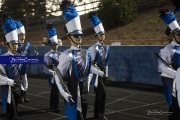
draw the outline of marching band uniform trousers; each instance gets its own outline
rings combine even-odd
[[[87,96],[88,98],[87,86],[85,84],[87,83],[80,82],[79,85],[81,93],[81,103],[82,109],[82,113],[84,120],[86,119],[87,110],[88,106],[88,100]]]
[[[17,109],[18,103],[20,99],[20,93],[18,94],[17,92],[11,91],[12,92],[11,95],[11,103],[9,103],[11,104],[7,103],[7,112],[6,110],[7,114],[6,112],[7,118],[7,120],[18,120],[17,117]]]
[[[94,116],[99,116],[97,115],[102,114],[103,115],[105,111],[105,107],[106,95],[105,86],[103,80],[99,80],[101,79],[99,76],[98,85],[95,91],[96,93],[95,99],[94,110]]]
[[[166,95],[164,96],[166,96],[166,100],[168,100],[172,98],[172,100],[169,104],[171,104],[169,107],[169,116],[168,120],[179,120],[180,113],[180,109],[178,104],[177,97],[174,97],[172,94],[172,89],[174,89],[169,86],[174,86],[173,85],[173,79],[171,78],[162,76],[162,78],[163,84],[165,89],[164,90]],[[168,90],[167,87],[168,85],[169,87],[169,88]],[[172,101],[172,104],[171,103]]]
[[[50,108],[55,109],[59,107],[59,91],[57,86],[55,82],[50,84],[52,85],[51,88],[50,101]]]
[[[179,120],[180,113],[180,109],[178,105],[178,102],[176,97],[172,96],[172,105],[170,105],[169,110],[170,113],[168,114],[170,114],[168,120]]]

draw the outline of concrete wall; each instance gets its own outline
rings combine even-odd
[[[115,77],[117,81],[123,81],[139,83],[154,84],[162,85],[160,75],[157,68],[158,62],[157,64],[157,59],[154,55],[154,51],[155,52],[159,53],[159,50],[163,47],[157,46],[128,46],[123,46],[119,47],[111,47],[111,48],[110,67],[109,66],[110,76],[111,76]]]
[[[160,85],[162,84],[160,74],[158,71],[157,67],[158,63],[157,64],[157,59],[154,55],[154,51],[155,52],[159,53],[159,50],[163,47],[161,46],[111,46],[111,52],[109,62],[109,76],[113,77],[115,81],[129,82],[140,83],[151,84]],[[39,65],[33,65],[29,66],[29,75],[34,75],[43,74],[42,68],[42,64],[37,64]],[[50,50],[49,47],[31,47],[31,56],[32,54],[33,56],[35,48],[38,51],[40,56],[44,55],[44,54]],[[8,49],[5,47],[0,47],[0,48],[3,54]],[[64,46],[59,48],[61,52],[70,47],[66,47]],[[83,47],[86,48],[88,47]]]

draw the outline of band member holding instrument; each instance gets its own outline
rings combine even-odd
[[[0,70],[5,74],[0,74],[0,80],[1,82],[5,80],[6,82],[7,80],[6,85],[2,85],[1,87],[2,97],[4,112],[5,112],[7,116],[7,120],[18,120],[17,115],[17,108],[18,104],[21,94],[21,79],[20,79],[24,74],[23,69],[22,71],[23,65],[24,64],[18,64],[8,63],[6,64],[1,64],[0,67],[1,68]],[[22,55],[17,53],[18,45],[18,35],[16,25],[14,20],[6,13],[4,13],[3,16],[3,29],[5,34],[8,50],[8,52],[7,52],[0,57],[6,57],[10,56],[12,56],[10,57]],[[15,85],[12,84],[15,83]],[[6,62],[8,62],[7,60]]]
[[[88,84],[87,86],[91,65],[91,58],[90,54],[88,50],[82,49],[80,45],[82,41],[82,35],[83,35],[79,16],[75,8],[71,3],[69,0],[63,0],[61,5],[61,9],[63,12],[64,18],[66,22],[65,29],[67,33],[68,40],[70,41],[71,45],[71,47],[63,52],[60,56],[59,58],[59,62],[60,62],[57,68],[59,69],[61,74],[64,79],[67,75],[67,86],[72,96],[73,101],[74,99],[74,104],[70,104],[69,102],[66,102],[66,114],[70,120],[85,120],[86,118],[87,109],[88,105],[88,97],[87,99],[88,91]]]
[[[52,23],[50,23],[47,25],[48,35],[48,39],[49,37],[48,43],[51,49],[51,50],[44,55],[45,56],[44,59],[45,64],[43,65],[44,71],[48,76],[48,81],[50,88],[51,86],[50,101],[50,108],[54,110],[56,112],[58,112],[62,109],[59,106],[59,92],[54,76],[55,72],[53,68],[53,64],[56,68],[57,67],[59,63],[58,59],[60,55],[60,51],[58,51],[58,41],[57,37],[56,30]],[[55,57],[54,58],[54,59],[51,58],[50,55]]]
[[[162,49],[160,51],[159,55],[161,59],[158,60],[158,66],[160,73],[161,71],[162,80],[164,88],[164,96],[166,100],[170,107],[169,108],[170,115],[169,116],[169,120],[179,120],[180,111],[179,107],[180,103],[180,80],[180,71],[179,66],[180,68],[179,60],[178,60],[180,56],[179,52],[180,48],[180,28],[178,23],[177,22],[176,17],[173,13],[166,9],[161,9],[160,12],[161,13],[160,16],[164,22],[164,23],[168,25],[168,27],[165,32],[172,41]]]
[[[106,79],[108,76],[108,63],[110,50],[109,46],[104,44],[105,38],[105,33],[104,28],[101,21],[100,20],[95,12],[91,12],[90,11],[89,16],[90,21],[94,28],[95,34],[96,39],[97,37],[97,43],[96,43],[89,48],[89,50],[91,54],[92,61],[92,65],[91,68],[95,68],[94,67],[98,68],[99,71],[95,73],[93,78],[95,78],[93,84],[94,82],[94,86],[96,97],[95,95],[94,112],[94,118],[100,120],[106,120],[108,119],[104,116],[105,110],[106,92],[104,83]]]
[[[25,43],[25,37],[26,39],[25,33],[25,29],[23,24],[19,21],[15,21],[17,29],[18,35],[18,48],[17,52],[26,56],[30,55],[29,54],[30,44],[29,42]],[[24,72],[24,75],[21,77],[22,81],[21,90],[22,88],[21,92],[21,96],[20,103],[26,102],[30,102],[29,98],[28,100],[26,96],[26,95],[28,87],[27,71],[27,67],[25,64],[23,68],[22,68]]]

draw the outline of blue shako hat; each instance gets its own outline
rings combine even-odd
[[[72,5],[70,5],[68,9],[67,6],[63,11],[64,18],[66,22],[66,25],[65,25],[67,29],[67,32],[72,35],[79,34],[77,35],[81,35],[83,34],[82,31],[81,25],[80,18],[77,12],[75,7]]]
[[[47,26],[47,28],[49,41],[50,46],[52,44],[57,44],[58,46],[58,41],[56,32],[56,28],[54,27],[52,23],[48,23]]]
[[[162,9],[158,12],[162,13],[160,15],[161,20],[162,19],[167,26],[168,24],[168,26],[171,30],[171,32],[176,32],[180,30],[180,27],[178,23],[177,24],[176,16],[172,13],[174,12],[171,12],[167,9]]]
[[[17,28],[18,35],[19,34],[25,34],[25,29],[23,24],[19,21],[15,21]]]
[[[8,42],[14,43],[18,43],[18,37],[16,25],[14,20],[6,13],[4,13],[3,16],[3,26],[2,26],[4,34],[5,34],[6,42],[7,42],[10,43]]]
[[[97,15],[96,12],[90,12],[89,15],[89,19],[94,28],[95,33],[98,34],[105,34],[105,31],[101,21],[100,20]]]

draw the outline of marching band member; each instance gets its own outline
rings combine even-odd
[[[105,32],[102,23],[98,17],[97,16],[95,12],[90,12],[89,14],[89,18],[94,28],[95,34],[96,39],[97,37],[97,43],[96,43],[89,48],[89,50],[91,54],[92,64],[91,69],[94,70],[92,69],[98,68],[99,71],[93,73],[96,73],[93,78],[96,78],[94,79],[95,93],[96,93],[94,107],[94,118],[97,119],[102,120],[106,120],[108,119],[104,116],[105,110],[106,92],[105,88],[104,81],[108,75],[108,62],[110,49],[109,46],[108,46],[104,44],[105,36]]]
[[[17,27],[18,39],[18,48],[17,52],[26,56],[30,55],[29,54],[30,44],[29,42],[25,43],[25,36],[26,38],[25,33],[25,29],[23,25],[20,21],[15,21]],[[22,68],[24,72],[24,76],[23,74],[22,76],[21,80],[22,78],[21,92],[21,96],[20,103],[26,102],[30,102],[30,100],[26,98],[26,95],[28,87],[27,71],[27,68],[25,64],[23,68]]]
[[[81,48],[80,45],[82,41],[82,35],[83,35],[79,16],[75,8],[68,0],[64,0],[61,5],[61,9],[63,12],[64,17],[67,23],[66,24],[65,29],[67,29],[67,36],[70,41],[71,45],[71,47],[63,52],[60,56],[59,58],[59,62],[58,69],[59,69],[62,76],[64,79],[66,76],[67,82],[67,86],[74,102],[74,104],[72,104],[68,102],[66,102],[66,110],[65,114],[67,115],[70,120],[85,120],[87,111],[88,103],[87,94],[88,96],[88,80],[90,71],[91,63],[91,59],[89,51]]]
[[[158,62],[159,73],[160,72],[161,72],[162,80],[164,88],[164,96],[166,100],[170,107],[169,108],[170,115],[169,116],[169,120],[179,120],[180,111],[179,104],[180,106],[180,71],[179,66],[180,68],[179,59],[178,61],[180,54],[179,50],[180,46],[180,28],[175,16],[173,13],[166,9],[161,9],[160,11],[161,15],[160,16],[168,27],[165,32],[172,40],[170,44],[166,45],[163,49],[161,49],[159,54],[160,58]]]
[[[7,120],[17,120],[17,108],[20,97],[21,91],[21,78],[20,80],[21,75],[25,75],[22,73],[24,73],[22,69],[20,69],[24,66],[21,64],[12,64],[8,63],[6,64],[1,64],[0,66],[2,73],[1,75],[0,73],[0,80],[1,82],[5,80],[7,80],[6,85],[2,85],[1,88],[3,104],[4,112],[5,112],[7,116]],[[17,56],[18,42],[18,37],[16,25],[14,20],[7,14],[3,14],[3,29],[5,34],[8,50],[9,51],[2,55],[2,57],[15,56]],[[15,83],[15,85],[12,84]]]
[[[44,55],[45,56],[44,58],[44,62],[45,64],[43,65],[44,71],[48,76],[48,78],[49,86],[51,87],[50,100],[50,108],[54,110],[56,112],[58,112],[62,109],[60,108],[59,107],[59,92],[54,76],[55,71],[53,70],[53,66],[51,65],[55,65],[57,68],[57,66],[59,63],[58,59],[60,55],[60,51],[58,51],[58,41],[57,37],[56,30],[52,23],[49,23],[47,26],[49,40],[48,41],[49,47],[50,45],[51,50]],[[55,56],[55,59],[53,59],[49,56],[51,55]]]

